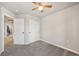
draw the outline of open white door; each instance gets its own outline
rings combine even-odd
[[[15,33],[14,44],[24,44],[24,19],[18,18],[14,20],[14,25]]]

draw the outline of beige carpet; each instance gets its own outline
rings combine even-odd
[[[70,52],[60,48],[47,43],[42,41],[37,41],[30,44],[26,45],[14,45],[10,47],[5,48],[5,51],[0,55],[5,56],[65,56],[63,55],[70,56],[79,56],[77,54]],[[65,54],[65,52],[66,52],[66,53]]]

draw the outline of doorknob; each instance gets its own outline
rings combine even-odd
[[[25,33],[23,32],[22,32],[23,34]]]
[[[31,33],[30,31],[29,33]]]

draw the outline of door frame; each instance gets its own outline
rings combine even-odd
[[[12,32],[12,43],[13,45],[13,41],[14,31],[14,22],[13,18],[9,17],[5,15],[4,16],[4,45],[5,43],[5,37],[8,37],[6,36],[5,35],[5,24],[6,22],[5,17],[10,18],[11,19],[13,23],[11,24],[13,25]],[[8,19],[7,18],[7,20],[8,20]],[[11,23],[11,22],[10,21],[10,23]],[[4,46],[5,48],[5,45]]]
[[[4,52],[4,46],[5,48],[4,43],[4,17],[7,16],[14,19],[15,18],[8,13],[7,14],[7,10],[6,13],[3,8],[1,9],[2,15],[2,20],[1,24],[2,28],[1,31],[2,29],[2,38],[0,39],[3,39],[2,45],[3,49]],[[13,34],[13,38],[14,40],[14,36]]]

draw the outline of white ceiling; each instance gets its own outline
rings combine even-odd
[[[42,13],[38,10],[34,11],[32,11],[32,8],[36,6],[32,5],[32,3],[30,2],[1,2],[0,4],[1,4],[6,8],[11,11],[15,14],[19,15],[24,14],[30,14],[35,16],[39,16],[43,17],[52,13],[55,13],[56,12],[64,9],[74,5],[79,4],[78,2],[49,2],[50,5],[51,3],[54,7],[53,8],[45,9],[44,8],[44,13]],[[15,11],[18,10],[17,12]],[[44,3],[44,2],[43,1],[43,3]]]

